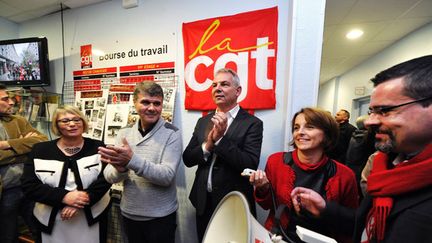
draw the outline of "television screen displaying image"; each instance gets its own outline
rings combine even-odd
[[[47,43],[47,39],[34,37],[35,38],[28,38],[8,40],[4,40],[0,41],[0,82],[8,86],[46,86],[50,84],[49,77],[49,64]]]

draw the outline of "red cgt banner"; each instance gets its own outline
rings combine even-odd
[[[191,110],[212,110],[216,108],[211,97],[211,88],[214,72],[221,68],[227,67],[237,71],[242,85],[242,92],[238,100],[241,106],[246,109],[275,109],[275,101],[276,71],[277,49],[277,28],[278,12],[277,7],[260,10],[222,17],[214,18],[183,24],[183,32],[185,67],[185,85],[186,91],[185,108]]]

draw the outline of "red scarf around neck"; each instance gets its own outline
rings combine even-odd
[[[298,156],[298,149],[295,149],[292,153],[292,157],[295,164],[301,169],[305,171],[312,171],[317,170],[324,166],[327,162],[328,161],[328,157],[325,155],[322,156],[321,160],[318,161],[318,162],[311,164],[309,164],[301,162]]]
[[[305,171],[312,171],[320,169],[330,161],[327,156],[324,155],[321,160],[316,163],[312,164],[307,164],[300,161],[298,157],[298,149],[291,152],[291,157],[294,164],[301,169]],[[295,183],[296,179],[296,174],[293,168],[289,165],[284,165],[284,170],[280,173],[287,178],[283,186],[289,195],[294,188]],[[340,197],[339,190],[339,183],[332,183],[330,178],[325,187],[327,199],[331,201],[340,201]],[[283,227],[287,227],[289,223],[288,213],[283,213],[280,218],[280,222]],[[289,200],[278,202],[280,203],[284,203],[290,211],[292,208],[292,202],[290,198]],[[283,161],[284,159],[284,152],[279,152],[281,153],[276,153],[276,157],[273,159]],[[266,228],[270,230],[273,226],[274,222],[273,221],[269,222],[268,219],[265,224]]]
[[[432,185],[432,144],[430,144],[420,153],[406,162],[400,163],[393,169],[389,169],[388,166],[392,161],[388,161],[388,155],[379,151],[375,156],[371,173],[367,181],[367,192],[373,196],[373,206],[369,212],[367,220],[367,225],[366,229],[369,241],[374,234],[378,241],[382,241],[384,238],[386,219],[390,212],[393,205],[393,200],[392,196],[394,196],[421,189]]]

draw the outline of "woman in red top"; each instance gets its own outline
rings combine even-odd
[[[324,217],[316,218],[306,212],[296,214],[292,207],[291,191],[298,186],[306,187],[312,189],[329,201],[335,201],[342,205],[353,208],[358,207],[358,193],[354,174],[348,167],[327,157],[326,153],[336,144],[338,136],[338,125],[334,119],[328,112],[314,108],[304,108],[295,114],[292,120],[292,128],[293,140],[291,144],[295,149],[291,152],[278,152],[269,156],[265,171],[259,170],[250,176],[250,181],[255,187],[255,199],[265,209],[270,209],[269,215],[265,223],[265,227],[272,232],[282,229],[292,241],[301,242],[295,232],[295,226],[299,225],[306,228],[334,238],[339,242],[349,242],[351,237],[342,234],[340,229],[347,226],[335,226],[330,219]],[[275,222],[275,211],[276,218],[280,220],[280,225]]]

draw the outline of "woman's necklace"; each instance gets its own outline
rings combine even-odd
[[[66,147],[66,146],[61,143],[60,142],[59,146],[61,149],[63,151],[69,155],[74,155],[81,151],[82,148],[84,144],[84,141],[82,141],[79,145]]]
[[[67,152],[69,154],[73,155],[79,152],[80,150],[81,152],[82,147],[78,146],[76,147],[67,147],[63,148],[65,152]]]

